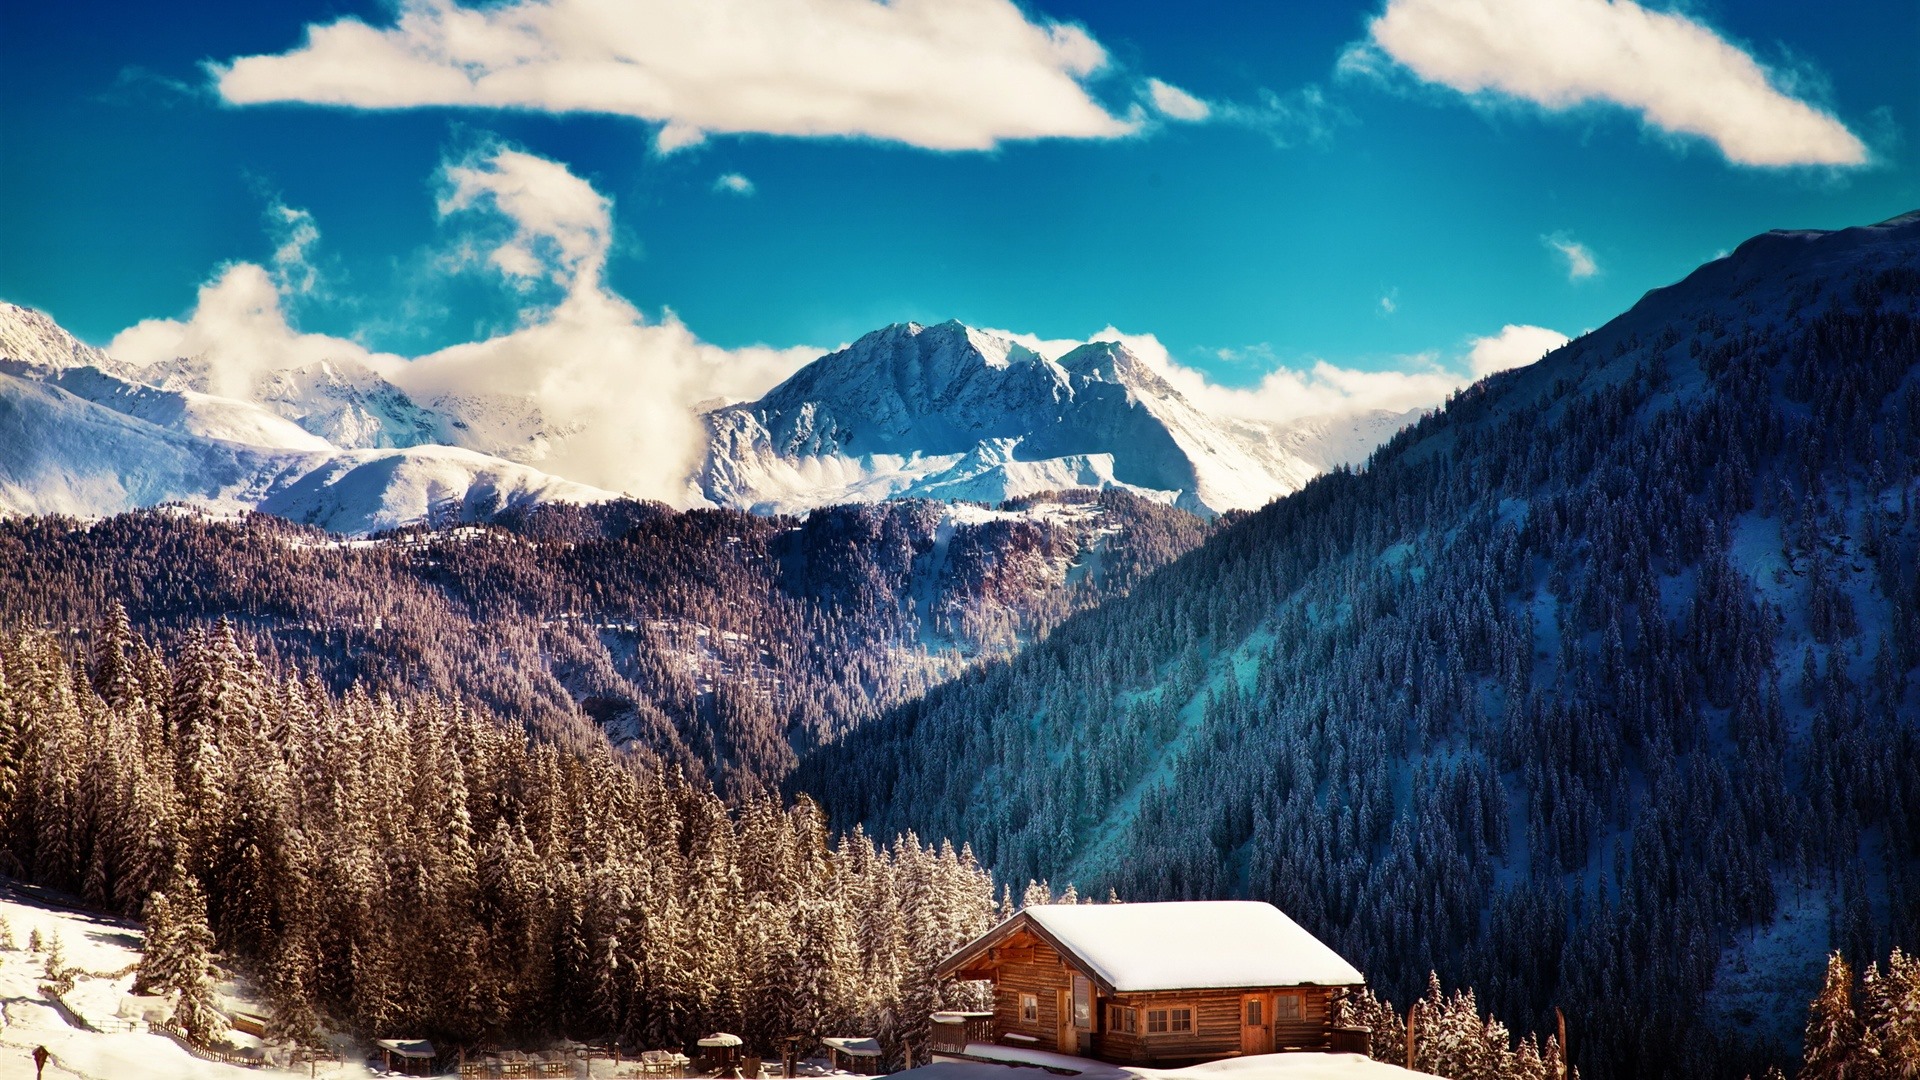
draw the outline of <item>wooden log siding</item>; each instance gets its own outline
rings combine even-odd
[[[1300,1016],[1292,1022],[1273,1016],[1275,1050],[1301,1049],[1320,1050],[1330,1045],[1330,989],[1322,987],[1283,987],[1124,994],[1100,998],[1099,1032],[1095,1041],[1095,1056],[1115,1063],[1149,1065],[1171,1065],[1239,1056],[1241,1052],[1243,994],[1258,993],[1265,999],[1264,1009],[1271,1009],[1274,996],[1295,993],[1300,997]],[[1147,1010],[1174,1007],[1194,1009],[1194,1030],[1189,1033],[1148,1033]],[[1107,1022],[1106,1008],[1109,1004],[1136,1009],[1136,1032],[1113,1031]]]
[[[1008,1045],[1028,1046],[1048,1051],[1058,1050],[1057,1035],[1060,1020],[1059,991],[1071,991],[1073,971],[1064,963],[1059,953],[1044,943],[1032,942],[1029,949],[1016,946],[996,950],[1004,956],[1023,957],[1001,961],[995,974],[994,1029],[1001,1037],[1010,1032],[1032,1036],[1036,1041],[1032,1044],[1016,1040]],[[1021,1018],[1020,999],[1021,994],[1033,994],[1038,1000],[1038,1020],[1031,1024]]]
[[[1259,996],[1266,1028],[1271,1031],[1273,1052],[1328,1049],[1332,1044],[1332,987],[1309,985],[1252,986],[1196,990],[1106,992],[1113,988],[1075,967],[1079,962],[1041,928],[1030,924],[1007,927],[996,941],[991,934],[944,963],[939,974],[949,978],[992,980],[995,990],[992,1023],[993,1041],[1009,1046],[1058,1051],[1063,995],[1070,999],[1075,975],[1088,976],[1093,988],[1091,1030],[1078,1032],[1077,1047],[1065,1051],[1121,1064],[1176,1066],[1242,1055],[1245,995]],[[1191,1008],[1195,1013],[1192,1032],[1149,1032],[1148,1010],[1169,1007]],[[1135,1010],[1135,1031],[1116,1030],[1110,1022],[1109,1007],[1116,1005]],[[1285,1015],[1275,1005],[1283,994],[1298,998],[1298,1015]],[[1021,996],[1033,995],[1037,1016],[1032,1022],[1022,1018]]]

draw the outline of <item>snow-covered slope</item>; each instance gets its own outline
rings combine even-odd
[[[136,922],[64,908],[48,898],[11,887],[0,878],[0,1020],[0,1080],[28,1080],[35,1075],[31,1052],[38,1046],[49,1050],[46,1080],[126,1080],[260,1080],[321,1075],[345,1080],[370,1076],[359,1064],[322,1062],[313,1070],[302,1064],[297,1070],[243,1067],[192,1056],[175,1040],[152,1029],[148,1020],[164,1021],[173,1006],[164,998],[131,995],[131,986],[144,942],[142,927]],[[222,1009],[261,1012],[264,1008],[231,981],[215,989]],[[47,979],[48,955],[56,946],[73,981],[71,988],[57,995]],[[256,1039],[236,1033],[229,1038],[248,1047],[259,1045]]]
[[[499,511],[550,502],[583,503],[612,499],[615,494],[553,476],[516,463],[454,447],[423,446],[397,450],[356,450],[334,453],[297,479],[278,485],[256,505],[258,509],[288,519],[343,533],[367,533],[422,521],[485,521]]]
[[[1214,416],[1202,411],[1121,343],[1095,342],[1051,360],[1005,337],[950,322],[938,325],[896,324],[868,334],[848,348],[822,357],[755,402],[726,406],[706,414],[711,443],[696,483],[699,495],[716,504],[774,512],[903,495],[993,501],[1051,488],[1122,486],[1204,513],[1259,506],[1338,464],[1355,462],[1410,418],[1402,414],[1369,415],[1352,421],[1316,420],[1281,426]]]
[[[68,368],[44,380],[80,398],[150,423],[203,437],[275,449],[325,451],[334,448],[326,439],[308,432],[300,426],[253,403],[187,390],[169,390],[132,381],[95,366]],[[10,361],[0,361],[10,369],[29,377],[33,374]]]
[[[448,422],[435,412],[416,403],[409,396],[356,358],[342,357],[280,370],[265,370],[243,377],[240,387],[216,386],[216,374],[203,357],[183,357],[140,369],[141,380],[166,389],[203,393],[234,392],[335,446],[345,449],[401,448],[444,441]]]
[[[176,501],[221,514],[258,509],[339,532],[368,532],[425,520],[482,519],[502,509],[545,501],[586,502],[611,498],[612,494],[495,457],[440,445],[421,445],[438,421],[364,366],[324,363],[262,376],[253,389],[258,399],[244,400],[208,394],[209,373],[192,359],[136,369],[79,342],[41,313],[0,303],[0,513],[62,514],[89,517]]]

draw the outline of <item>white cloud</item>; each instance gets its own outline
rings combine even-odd
[[[714,186],[716,191],[745,196],[749,196],[755,193],[756,189],[752,181],[740,173],[725,173],[717,179]]]
[[[494,248],[487,256],[488,262],[507,276],[524,279],[543,277],[569,290],[591,291],[599,287],[611,242],[612,202],[559,163],[510,148],[491,146],[442,169],[448,187],[437,205],[442,217],[470,210],[490,210],[515,227],[511,237]]]
[[[272,259],[274,280],[282,291],[295,295],[310,295],[318,288],[318,272],[310,258],[311,250],[321,237],[318,228],[310,211],[289,206],[276,198],[267,210],[269,232],[276,244]]]
[[[511,148],[493,147],[447,166],[440,210],[458,225],[502,225],[502,235],[464,241],[471,262],[515,282],[538,281],[556,285],[561,299],[550,307],[527,307],[515,329],[484,340],[459,344],[414,359],[372,353],[353,341],[294,330],[284,308],[285,289],[267,269],[252,263],[231,264],[201,288],[195,309],[184,320],[149,320],[120,333],[108,351],[135,364],[197,354],[211,361],[215,393],[248,397],[259,375],[322,360],[360,360],[424,401],[448,392],[467,398],[500,397],[538,413],[551,431],[566,434],[535,466],[595,486],[673,502],[684,501],[687,477],[697,463],[704,435],[695,407],[706,400],[754,397],[823,352],[812,347],[723,349],[702,341],[670,312],[652,322],[602,282],[612,236],[612,203],[562,165]]]
[[[1597,260],[1589,247],[1562,234],[1552,234],[1542,237],[1542,242],[1555,250],[1566,259],[1569,281],[1578,281],[1595,276],[1599,271]]]
[[[1088,91],[1086,83],[1108,63],[1105,49],[1078,25],[1030,19],[1012,0],[525,0],[466,7],[449,0],[401,0],[395,25],[375,27],[353,17],[308,26],[305,43],[287,53],[241,57],[208,67],[218,93],[230,104],[299,102],[371,109],[452,106],[624,115],[660,123],[656,144],[663,152],[698,143],[709,133],[868,137],[942,150],[986,149],[1008,139],[1113,138],[1136,131],[1137,121],[1112,115]]]
[[[1303,142],[1325,142],[1338,125],[1354,121],[1351,113],[1329,100],[1321,87],[1310,83],[1283,94],[1261,87],[1253,101],[1207,101],[1161,80],[1150,77],[1144,85],[1143,95],[1155,115],[1178,122],[1223,124],[1250,129],[1267,135],[1278,147],[1288,148]]]
[[[1389,0],[1383,13],[1371,21],[1368,40],[1349,49],[1338,64],[1342,73],[1380,74],[1395,61],[1423,80],[1474,95],[1505,95],[1558,111],[1589,103],[1611,103],[1637,112],[1649,126],[1671,134],[1704,137],[1731,162],[1748,166],[1861,165],[1869,161],[1865,144],[1832,115],[1789,94],[1789,83],[1708,27],[1677,12],[1650,10],[1630,0]]]
[[[1399,289],[1392,289],[1379,298],[1378,305],[1382,315],[1391,315],[1397,311],[1398,304],[1397,299]]]
[[[1570,338],[1559,332],[1539,326],[1508,324],[1498,334],[1471,339],[1467,358],[1471,375],[1476,380],[1497,372],[1534,363],[1550,352],[1566,344]]]
[[[150,319],[120,332],[105,348],[114,358],[140,366],[181,357],[202,356],[210,362],[210,393],[243,398],[251,395],[257,378],[266,373],[339,358],[363,360],[378,367],[400,362],[397,356],[377,356],[356,343],[324,335],[298,332],[290,325],[283,303],[289,287],[272,272],[254,262],[229,263],[198,290],[195,307],[186,320]]]
[[[1206,120],[1213,111],[1208,103],[1179,88],[1156,78],[1150,78],[1147,83],[1149,97],[1154,108],[1162,115],[1175,120],[1193,122]]]

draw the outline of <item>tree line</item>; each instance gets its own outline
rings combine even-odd
[[[207,985],[215,952],[254,980],[272,1006],[274,1039],[311,1043],[323,1026],[373,1037],[428,1037],[454,1045],[533,1045],[563,1037],[641,1047],[681,1047],[716,1028],[740,1033],[754,1047],[775,1052],[787,1036],[876,1034],[895,1056],[924,1039],[930,1011],[979,1004],[978,987],[935,982],[934,965],[998,917],[992,880],[967,851],[905,835],[881,844],[859,831],[833,838],[814,803],[751,797],[729,807],[708,786],[595,749],[540,743],[474,710],[433,698],[329,692],[311,676],[279,675],[241,645],[230,623],[188,635],[176,660],[162,658],[115,609],[78,661],[45,632],[0,638],[0,869],[149,922],[141,988],[176,996],[176,1021],[200,1038],[217,1038],[221,1022]]]

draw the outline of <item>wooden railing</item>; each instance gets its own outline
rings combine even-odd
[[[932,1052],[962,1053],[968,1043],[993,1043],[992,1014],[960,1014],[964,1017],[959,1022],[936,1020],[932,1022],[929,1044]]]
[[[170,1024],[150,1024],[150,1030],[168,1037],[191,1055],[200,1059],[244,1068],[259,1069],[263,1063],[259,1060],[201,1045],[183,1030]]]

